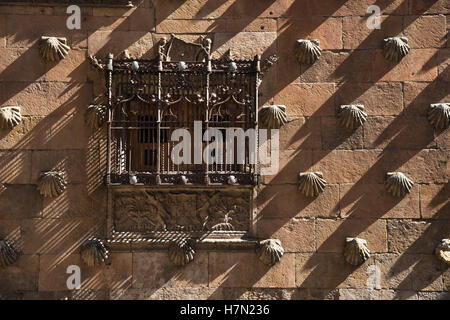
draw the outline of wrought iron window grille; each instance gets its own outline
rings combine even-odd
[[[200,165],[195,160],[195,136],[194,127],[196,121],[202,121],[202,134],[209,129],[216,129],[224,134],[227,128],[258,131],[258,89],[263,73],[276,59],[272,56],[264,62],[261,71],[261,58],[258,54],[253,60],[237,60],[233,58],[230,51],[221,59],[211,59],[211,40],[203,37],[201,43],[192,43],[186,42],[172,35],[168,42],[165,37],[160,40],[157,57],[153,59],[115,59],[111,53],[104,61],[90,56],[92,64],[105,72],[107,91],[107,162],[106,185],[124,185],[132,183],[129,176],[134,176],[136,184],[151,185],[222,185],[231,184],[253,186],[259,183],[258,161],[251,161],[247,141],[244,164],[224,158],[208,164],[203,161]],[[180,142],[170,140],[172,133],[178,128],[187,128],[191,133],[192,162],[177,164],[171,158],[172,149]],[[200,141],[202,152],[209,142]],[[257,142],[253,155],[257,157]],[[223,157],[228,156],[223,152]]]

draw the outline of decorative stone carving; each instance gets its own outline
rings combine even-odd
[[[298,190],[306,196],[310,198],[318,196],[319,194],[323,192],[326,186],[326,181],[323,177],[323,172],[307,172],[305,173],[300,173],[298,179]]]
[[[390,37],[392,38],[388,38],[384,39],[384,54],[386,59],[395,62],[399,62],[402,58],[408,54],[410,50],[410,46],[408,44],[408,38],[404,37]]]
[[[45,61],[53,62],[57,62],[65,58],[70,50],[70,48],[67,44],[67,39],[62,37],[54,37],[42,36],[40,46],[40,53],[42,57]]]
[[[46,197],[55,197],[61,194],[65,190],[66,186],[66,182],[64,178],[64,173],[60,171],[49,171],[47,172],[42,172],[38,182],[37,188],[40,192],[40,194]]]
[[[86,124],[93,130],[97,130],[102,127],[106,119],[106,106],[100,105],[89,105],[87,109],[85,117]]]
[[[0,127],[3,128],[10,128],[10,129],[14,127],[20,123],[22,119],[21,112],[21,107],[19,106],[8,106],[0,108]]]
[[[211,229],[214,231],[234,231],[234,228],[232,224],[231,223],[232,218],[230,216],[230,212],[227,212],[224,217],[224,221],[213,226],[212,227]]]
[[[218,229],[221,222],[231,224],[234,230],[245,232],[249,230],[250,195],[250,191],[244,190],[207,190],[203,191],[187,190],[154,191],[145,189],[133,191],[118,191],[113,194],[113,205],[115,230],[119,232],[156,232],[160,231],[171,232],[185,231],[190,232],[204,232]]]
[[[171,38],[172,39],[168,40],[164,37],[161,38],[158,47],[158,53],[160,57],[163,61],[201,61],[211,54],[211,39],[205,37],[201,37],[201,43],[197,43],[189,42],[183,40],[177,37],[173,34],[171,34]]]
[[[284,250],[279,239],[268,239],[266,240],[260,241],[257,250],[257,254],[260,261],[269,266],[273,266],[280,261],[284,253]]]
[[[0,267],[5,267],[12,264],[13,263],[18,259],[19,255],[19,253],[5,240],[0,240]]]
[[[442,239],[438,246],[436,247],[435,252],[436,256],[442,261],[450,265],[450,239]]]
[[[235,176],[231,175],[230,175],[227,180],[227,182],[229,185],[233,185],[237,183],[237,178]]]
[[[391,194],[396,197],[401,197],[410,192],[411,189],[414,184],[415,183],[408,178],[401,172],[388,172],[387,175],[387,179],[385,184],[386,186],[387,191]]]
[[[338,114],[341,126],[349,130],[353,130],[362,125],[366,121],[367,115],[364,111],[364,105],[342,105]]]
[[[349,264],[357,266],[363,264],[366,260],[370,258],[370,252],[367,247],[367,243],[366,239],[346,237],[346,245],[344,251],[344,255],[346,260]]]
[[[431,125],[437,130],[441,130],[445,129],[449,127],[450,119],[450,103],[440,103],[436,104],[431,104],[430,109],[428,113],[428,119]]]
[[[270,106],[265,106],[259,111],[260,120],[263,126],[268,129],[278,129],[287,123],[286,106],[282,105],[268,105]]]
[[[102,265],[108,257],[109,253],[107,249],[101,240],[96,238],[88,240],[82,247],[81,250],[81,261],[89,267],[93,267]]]
[[[169,246],[169,258],[175,265],[179,266],[183,266],[191,262],[194,258],[196,253],[191,244],[189,239],[179,239],[171,242]]]
[[[307,40],[301,39],[296,41],[296,57],[299,63],[311,65],[321,56],[322,52],[320,45],[320,40],[316,39],[312,40]]]

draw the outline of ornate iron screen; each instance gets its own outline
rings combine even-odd
[[[202,44],[188,43],[173,36],[168,42],[164,39],[160,42],[158,58],[150,60],[114,59],[110,54],[105,64],[108,92],[108,153],[106,181],[108,185],[125,184],[166,185],[220,185],[224,184],[255,185],[258,180],[257,152],[258,108],[258,86],[260,71],[260,56],[255,56],[254,60],[233,60],[230,54],[220,60],[212,60],[210,55],[211,41],[205,37]],[[179,137],[179,129],[185,129],[183,137]],[[211,160],[206,161],[205,151]],[[214,147],[208,147],[212,142]]]

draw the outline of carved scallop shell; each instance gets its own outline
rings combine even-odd
[[[172,241],[169,247],[169,258],[175,265],[179,266],[183,266],[189,263],[194,259],[195,255],[195,251],[191,245],[189,239],[180,239],[178,240]]]
[[[5,267],[12,264],[13,263],[18,259],[19,255],[19,253],[5,240],[0,240],[0,267]]]
[[[450,103],[440,103],[438,104],[431,104],[430,109],[428,113],[428,119],[430,123],[436,130],[440,130],[448,128],[450,123]]]
[[[308,172],[304,173],[300,173],[298,179],[298,190],[306,196],[311,198],[317,196],[324,191],[326,185],[326,181],[323,177],[322,172]]]
[[[280,261],[284,253],[284,250],[279,239],[268,239],[266,240],[260,241],[257,250],[257,254],[260,261],[269,266],[273,266]]]
[[[436,256],[442,261],[450,265],[450,239],[442,239],[438,246],[436,247],[435,252]]]
[[[344,254],[346,261],[350,264],[355,266],[360,265],[370,258],[370,252],[367,246],[367,241],[363,239],[359,238],[355,238],[347,237],[346,240],[346,245],[344,250]]]
[[[320,40],[315,39],[313,40],[308,40],[300,39],[296,41],[296,57],[299,63],[304,64],[312,64],[320,57],[322,53],[322,49],[320,47]]]
[[[45,61],[49,61],[56,62],[66,57],[70,49],[70,48],[67,44],[67,39],[60,37],[53,37],[41,36],[40,51],[42,57]]]
[[[106,107],[102,105],[89,105],[87,111],[86,110],[85,120],[87,125],[93,130],[97,130],[102,127],[106,119]]]
[[[353,130],[362,125],[366,121],[367,115],[364,111],[364,105],[342,105],[339,112],[338,116],[340,120],[340,125],[349,130]]]
[[[40,194],[46,197],[55,197],[61,194],[65,190],[66,186],[66,182],[64,178],[64,173],[60,171],[49,171],[47,172],[43,172],[40,177],[38,181],[38,185],[37,187],[40,192]]]
[[[260,120],[265,128],[270,129],[278,129],[282,126],[286,124],[287,120],[286,106],[282,105],[268,105],[270,106],[265,106],[261,109],[259,113],[260,117]]]
[[[408,44],[408,39],[405,37],[390,37],[392,38],[388,38],[384,39],[384,54],[386,59],[395,62],[399,62],[402,58],[408,54],[410,50],[410,46]]]
[[[81,249],[81,261],[89,267],[93,267],[98,266],[103,264],[108,257],[109,253],[107,249],[101,240],[95,238],[87,241],[83,245]]]
[[[0,127],[3,128],[12,128],[19,124],[21,122],[22,118],[20,110],[21,110],[20,106],[8,106],[0,108]]]
[[[386,187],[387,191],[393,195],[393,196],[400,197],[404,196],[405,194],[410,192],[411,189],[414,184],[415,183],[408,178],[402,173],[400,172],[388,172],[387,174]]]

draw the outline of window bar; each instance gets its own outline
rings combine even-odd
[[[160,176],[161,172],[161,150],[160,152],[161,144],[160,142],[161,138],[161,76],[163,69],[162,56],[158,55],[159,62],[158,63],[158,90],[157,95],[158,93],[157,106],[158,110],[157,111],[157,146],[156,169],[156,184],[160,185],[161,184],[161,180]]]
[[[113,61],[113,54],[109,53],[107,57],[108,62],[107,65],[107,79],[108,101],[108,110],[107,133],[107,167],[106,184],[110,185],[111,181],[111,123],[112,101],[112,83]]]
[[[260,79],[261,67],[260,68],[261,55],[257,55],[255,56],[256,64],[256,69],[254,87],[255,85],[254,96],[254,107],[253,105],[255,115],[254,122],[256,140],[255,143],[255,162],[253,166],[254,168],[253,175],[254,173],[254,179],[253,183],[257,183],[256,179],[259,177],[257,177],[258,171],[258,156],[259,136],[259,132],[258,127],[259,129],[258,118],[258,102],[259,104],[258,96],[258,92]]]
[[[206,98],[205,119],[205,129],[207,130],[209,126],[209,114],[210,94],[210,76],[212,72],[211,59],[211,57],[209,53],[207,54],[206,65],[207,72],[206,75]],[[205,175],[205,183],[206,185],[210,185],[209,174],[209,168],[207,163],[205,163],[205,170],[206,168]]]

